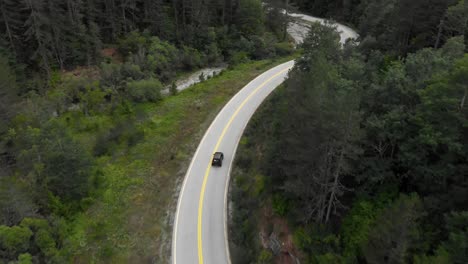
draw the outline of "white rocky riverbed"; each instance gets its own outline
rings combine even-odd
[[[227,64],[222,66],[205,68],[197,71],[193,73],[186,77],[180,79],[175,82],[178,91],[181,91],[186,89],[195,84],[212,77],[217,75],[222,71],[227,68]],[[162,94],[165,95],[169,94],[169,90],[170,86],[167,86],[163,91],[162,89]],[[202,78],[199,76],[203,76]]]

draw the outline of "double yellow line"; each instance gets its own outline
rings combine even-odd
[[[198,244],[198,250],[199,264],[203,264],[204,262],[203,256],[202,231],[202,218],[204,199],[205,191],[208,178],[211,168],[211,159],[205,172],[203,180],[202,187],[199,199],[198,218],[197,234]],[[274,75],[265,81],[254,90],[241,104],[236,110],[227,123],[222,132],[215,146],[213,153],[217,150],[221,143],[228,129],[240,111],[249,100],[253,96],[262,88],[269,82],[278,76],[289,70],[289,68],[287,68]]]

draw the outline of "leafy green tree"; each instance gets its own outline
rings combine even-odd
[[[37,129],[29,128],[17,131],[12,138],[17,152],[17,165],[20,171],[30,175],[29,180],[33,187],[35,185],[35,192],[40,198],[43,207],[46,202],[48,191],[66,201],[76,201],[84,197],[88,191],[88,178],[91,172],[92,160],[90,155],[84,147],[72,138],[67,128],[57,120],[52,119],[44,125],[42,129]]]
[[[362,249],[367,263],[403,263],[408,261],[411,248],[416,246],[415,242],[419,240],[418,221],[422,215],[422,204],[419,197],[415,194],[410,195],[401,195],[399,199],[394,202],[390,207],[385,209],[376,219],[374,227],[370,230],[369,235],[368,242]]]
[[[177,49],[172,45],[168,42],[162,41],[158,38],[151,38],[146,57],[147,59],[148,70],[162,76],[168,76],[168,71],[174,70],[173,66],[177,67],[180,65],[178,61]]]
[[[264,32],[264,18],[261,1],[257,0],[239,0],[239,7],[237,11],[236,19],[237,21],[237,25],[239,29],[245,36],[260,35]]]
[[[436,193],[445,193],[450,186],[450,182],[456,182],[466,190],[465,182],[455,175],[465,172],[462,159],[467,153],[465,148],[464,125],[467,121],[468,115],[464,105],[467,92],[468,56],[456,62],[455,67],[449,74],[447,79],[442,79],[429,86],[420,93],[421,101],[414,118],[414,123],[419,130],[417,135],[413,140],[409,140],[402,145],[402,158],[407,162],[406,166],[412,168],[415,185],[419,186],[420,190],[431,190]],[[417,153],[410,150],[417,145],[418,149]],[[452,196],[453,202],[461,197]],[[447,164],[451,169],[447,170]]]
[[[51,259],[58,254],[57,248],[56,247],[56,243],[52,235],[52,229],[46,219],[30,218],[26,218],[22,220],[22,221],[20,226],[29,228],[34,234],[34,244],[39,248],[42,253],[47,259]]]
[[[80,101],[82,109],[85,115],[89,115],[95,113],[101,112],[107,93],[100,88],[97,82],[92,82],[94,83],[88,84],[85,86],[85,90],[79,94]]]
[[[274,177],[274,181],[284,182],[283,190],[297,201],[297,217],[302,221],[328,222],[335,211],[342,207],[340,199],[346,189],[342,182],[343,177],[351,172],[353,161],[358,156],[360,149],[356,143],[362,135],[359,127],[360,119],[359,105],[360,101],[360,91],[356,82],[344,78],[348,73],[340,70],[340,64],[342,60],[338,35],[332,26],[315,23],[303,44],[304,56],[299,59],[286,84],[285,98],[288,98],[286,110],[281,118],[284,122],[280,131],[280,140],[276,147],[281,154],[271,157],[271,173]]]
[[[325,60],[331,63],[338,63],[340,58],[340,49],[341,47],[339,42],[340,38],[335,26],[328,24],[323,25],[317,22],[311,24],[310,30],[304,41],[302,45],[305,51],[305,56],[297,60],[297,68],[303,71],[311,70],[311,67],[316,59]]]
[[[408,54],[408,52],[425,47],[433,47],[438,35],[432,30],[438,26],[450,1],[440,0],[435,0],[425,1],[419,0],[415,1],[409,0],[392,0],[390,1],[378,0],[376,1],[361,1],[361,5],[362,15],[358,18],[360,31],[361,35],[365,40],[375,38],[377,47],[388,52],[395,56]]]
[[[438,48],[440,42],[446,40],[451,37],[456,36],[460,36],[464,34],[466,25],[467,24],[468,10],[465,4],[465,0],[459,0],[457,4],[448,7],[446,11],[444,16],[439,25],[439,31],[434,48]]]
[[[131,100],[135,102],[155,102],[161,99],[161,93],[162,85],[158,80],[154,79],[147,79],[149,80],[144,80],[129,82],[127,85],[128,94]]]
[[[32,261],[32,256],[28,253],[23,253],[25,254],[20,254],[18,257],[18,264],[30,264],[34,263]]]
[[[39,179],[46,188],[56,195],[67,200],[77,200],[83,198],[87,194],[88,188],[88,179],[90,174],[92,163],[92,159],[89,153],[77,142],[72,139],[65,128],[60,124],[52,121],[41,131],[40,144],[42,155],[43,170],[40,174]]]
[[[30,243],[30,239],[33,234],[32,231],[25,227],[15,226],[11,227],[0,225],[0,249],[5,250],[7,259],[15,259],[18,253],[25,253],[29,249]]]

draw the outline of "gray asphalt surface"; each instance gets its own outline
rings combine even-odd
[[[249,120],[262,102],[272,91],[282,83],[287,76],[288,70],[293,67],[295,61],[290,61],[271,69],[254,79],[231,99],[221,111],[206,132],[193,158],[184,180],[180,193],[175,219],[172,246],[172,264],[190,264],[195,263],[218,264],[230,263],[227,236],[227,211],[227,189],[229,181],[231,166],[238,143]],[[224,153],[223,167],[211,167],[211,160],[212,154],[218,150]],[[315,19],[304,15],[302,18]]]

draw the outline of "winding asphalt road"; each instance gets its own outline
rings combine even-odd
[[[257,77],[236,94],[225,106],[217,116],[206,132],[193,157],[189,168],[187,172],[180,192],[174,226],[172,246],[172,264],[189,264],[196,263],[219,264],[230,263],[227,235],[227,192],[232,162],[240,139],[247,124],[257,108],[272,91],[282,83],[287,76],[288,72],[294,65],[294,61],[290,61],[273,68]],[[223,167],[211,167],[211,160],[212,154],[218,150],[224,153]],[[348,37],[358,37],[355,32],[344,26],[338,25],[338,30],[342,32],[342,42]],[[296,14],[291,15],[307,21],[317,21],[317,18]],[[302,42],[302,37],[293,35],[297,42]]]

